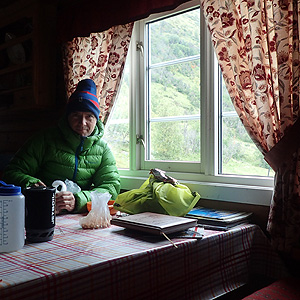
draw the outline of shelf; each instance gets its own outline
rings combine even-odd
[[[38,107],[52,107],[55,103],[55,87],[56,50],[57,44],[55,43],[56,9],[55,3],[47,3],[50,1],[30,0],[19,0],[17,3],[6,8],[6,12],[0,11],[0,107],[2,111],[7,110],[7,112],[17,109],[17,110]]]
[[[24,42],[32,39],[33,35],[34,34],[30,33],[19,37],[14,38],[1,44],[0,45],[0,51],[4,49],[10,48],[11,47],[17,44],[22,44]]]
[[[26,86],[25,86],[17,88],[12,89],[2,90],[0,88],[0,96],[3,96],[4,95],[13,93],[23,91],[25,90],[32,89],[32,86],[30,85]]]
[[[56,57],[58,46],[56,42],[56,15],[57,11],[56,0],[52,1],[30,0],[16,0],[0,11],[0,130],[1,140],[5,142],[0,144],[0,153],[15,153],[34,132],[55,122],[58,114],[57,108],[56,69],[57,64]]]
[[[12,65],[3,69],[0,69],[0,76],[4,75],[18,71],[30,68],[32,67],[33,63],[32,61],[29,61],[23,64],[20,64]]]

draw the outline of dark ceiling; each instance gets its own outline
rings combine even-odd
[[[0,9],[3,8],[5,8],[6,6],[10,6],[9,5],[14,3],[18,1],[16,0],[0,0]]]
[[[0,0],[0,10],[6,7],[18,2],[22,3],[22,4],[27,2],[30,3],[35,2],[31,0],[27,1],[28,0]],[[58,7],[61,6],[69,5],[77,1],[78,0],[51,0],[51,2],[55,2]],[[37,0],[40,1],[45,1],[43,0]]]

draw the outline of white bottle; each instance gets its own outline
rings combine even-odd
[[[24,246],[25,238],[25,198],[21,191],[21,187],[12,185],[13,184],[7,184],[0,180],[0,252],[10,252],[20,250]]]

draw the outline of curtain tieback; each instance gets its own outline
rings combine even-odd
[[[272,149],[263,156],[265,160],[272,168],[276,172],[284,162],[288,161],[297,150],[300,146],[300,118],[298,118],[296,122],[290,128],[284,136],[280,139],[278,143],[274,145]]]

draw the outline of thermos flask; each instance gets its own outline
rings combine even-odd
[[[25,219],[26,241],[33,242],[43,242],[52,240],[54,236],[55,224],[55,193],[56,189],[53,187],[46,187],[41,186],[37,187],[30,187],[26,188],[24,192],[25,198]]]
[[[24,200],[24,196],[21,192],[21,187],[10,184],[0,181],[0,252],[10,252],[20,250],[24,245],[25,236],[24,229],[24,215],[25,209]]]

